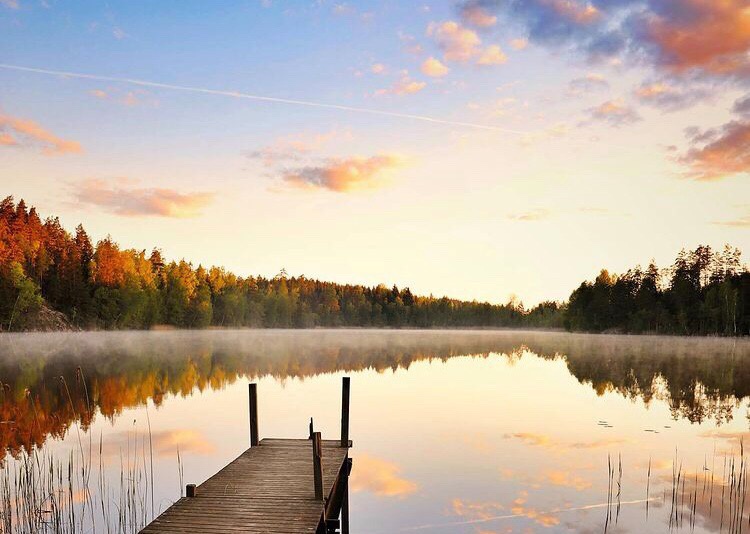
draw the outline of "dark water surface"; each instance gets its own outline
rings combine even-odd
[[[3,483],[11,488],[28,459],[66,469],[72,462],[74,485],[61,478],[69,492],[57,504],[61,516],[75,508],[76,531],[132,530],[152,513],[168,507],[179,495],[183,483],[200,483],[248,447],[247,381],[258,381],[260,432],[265,437],[305,437],[311,415],[326,439],[339,436],[340,376],[352,376],[352,531],[356,533],[430,532],[460,533],[549,532],[720,532],[750,532],[750,497],[745,499],[747,469],[741,458],[741,442],[749,437],[750,340],[612,336],[510,331],[391,331],[371,330],[257,331],[230,331],[0,335],[0,379],[3,383],[0,441],[7,452]],[[11,494],[3,499],[5,512],[25,499]],[[132,488],[130,506],[119,493],[122,487]],[[77,474],[83,464],[89,474]]]

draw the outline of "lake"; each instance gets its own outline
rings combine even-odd
[[[352,377],[350,436],[354,441],[350,504],[353,533],[433,532],[437,533],[580,532],[750,531],[745,495],[747,483],[742,441],[750,436],[750,344],[749,340],[614,336],[518,331],[256,330],[31,334],[0,335],[0,379],[3,384],[1,438],[6,454],[1,486],[4,512],[22,510],[31,497],[12,494],[22,473],[52,470],[52,483],[41,474],[28,485],[58,493],[54,505],[42,495],[38,521],[51,529],[52,515],[64,516],[78,530],[133,530],[153,512],[158,513],[178,498],[185,483],[200,483],[249,447],[247,382],[258,382],[260,437],[307,437],[309,417],[327,439],[339,436],[341,376]],[[20,532],[26,528],[14,513],[4,524]]]

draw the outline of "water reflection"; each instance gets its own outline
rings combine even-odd
[[[710,418],[720,425],[730,420],[742,399],[750,395],[750,342],[740,340],[578,335],[536,332],[456,331],[417,332],[411,331],[317,331],[246,331],[49,334],[4,335],[0,337],[0,379],[3,384],[1,408],[0,445],[13,454],[45,442],[46,437],[62,437],[76,419],[85,431],[97,412],[110,419],[125,409],[145,404],[150,399],[158,407],[168,396],[186,396],[195,390],[220,389],[242,377],[271,376],[280,381],[342,371],[407,369],[416,362],[448,359],[466,354],[485,359],[498,352],[512,363],[528,350],[547,360],[563,360],[572,376],[598,393],[615,392],[631,400],[641,399],[647,406],[655,400],[667,403],[674,419],[684,418],[697,424]],[[617,442],[550,444],[548,436],[517,433],[507,437],[552,450],[561,447],[586,448],[606,447]]]
[[[352,435],[355,442],[351,501],[353,530],[365,534],[404,532],[498,533],[507,532],[660,532],[685,528],[697,532],[727,531],[727,517],[739,510],[732,485],[740,477],[740,443],[749,443],[747,411],[750,382],[750,342],[743,340],[571,335],[559,333],[496,331],[252,331],[166,332],[0,336],[0,379],[3,383],[0,443],[19,458],[32,448],[63,459],[94,448],[92,481],[104,470],[110,499],[116,499],[123,462],[127,471],[137,464],[149,483],[153,454],[154,483],[142,504],[158,513],[174,500],[186,482],[200,483],[247,447],[247,377],[259,382],[261,435],[302,437],[311,415],[326,436],[338,432],[340,374],[353,376]],[[622,475],[609,471],[607,458],[622,460]],[[677,501],[673,500],[674,472],[678,472]],[[104,466],[97,467],[99,442]],[[20,463],[8,456],[6,466]]]

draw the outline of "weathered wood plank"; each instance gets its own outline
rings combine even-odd
[[[252,447],[195,489],[194,497],[182,498],[141,531],[146,534],[200,532],[208,533],[229,532],[264,533],[272,532],[285,534],[311,532],[316,532],[324,514],[324,501],[315,498],[314,475],[312,457],[312,442],[308,439],[262,439],[258,446]],[[348,475],[348,447],[341,447],[339,440],[321,440],[321,459],[323,479],[323,494],[329,499],[337,497],[334,493],[339,477]]]

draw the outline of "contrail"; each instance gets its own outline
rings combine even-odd
[[[231,91],[179,85],[136,79],[115,77],[84,73],[61,71],[5,64],[0,64],[0,68],[8,70],[21,71],[55,76],[130,84],[139,86],[205,94],[300,106],[331,109],[335,110],[407,119],[438,124],[492,131],[518,135],[526,135],[533,132],[515,130],[494,126],[468,122],[455,121],[422,115],[394,112],[376,109],[342,105],[321,102],[274,97]]]
[[[410,532],[429,529],[444,528],[467,525],[487,523],[501,520],[517,518],[528,517],[527,513],[517,513],[513,514],[500,515],[489,517],[485,517],[478,519],[460,521],[454,522],[430,524],[404,528],[398,530],[395,532]],[[557,514],[566,512],[581,511],[600,508],[604,508],[608,506],[612,506],[612,503],[597,503],[582,506],[565,508],[558,508],[538,513],[545,514]],[[621,505],[641,504],[650,501],[659,500],[656,498],[651,498],[647,499],[640,499],[620,502]]]

